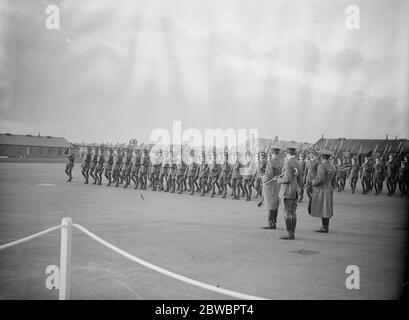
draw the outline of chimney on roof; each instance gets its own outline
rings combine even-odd
[[[321,139],[324,140],[324,134],[322,134]]]
[[[386,134],[386,140],[388,140],[388,134]]]
[[[38,137],[40,137],[40,132],[38,132]]]

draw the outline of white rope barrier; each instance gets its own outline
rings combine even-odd
[[[235,298],[249,300],[268,300],[265,298],[259,297],[240,293],[233,291],[221,288],[198,281],[175,273],[162,268],[152,264],[134,256],[119,248],[106,241],[99,237],[80,225],[76,224],[71,225],[106,247],[129,259],[130,260],[155,271],[167,276],[175,279],[195,286],[222,294],[230,296]]]
[[[52,232],[61,228],[62,227],[61,225],[57,225],[57,226],[52,227],[34,234],[21,239],[16,240],[2,245],[0,245],[0,250],[1,250],[18,245],[19,244],[33,240],[48,233]]]

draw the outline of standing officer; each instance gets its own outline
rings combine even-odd
[[[296,212],[297,208],[298,192],[299,187],[298,182],[298,177],[301,171],[301,167],[295,157],[297,146],[295,143],[289,143],[286,148],[286,152],[287,154],[282,173],[277,179],[277,180],[280,185],[279,198],[283,201],[283,206],[285,222],[288,235],[280,237],[280,239],[289,240],[294,240],[295,236],[295,231],[297,219]]]
[[[82,170],[81,172],[84,177],[85,181],[84,184],[88,184],[89,176],[89,171],[92,155],[91,151],[91,147],[88,146],[84,158],[83,162],[81,165]]]
[[[68,178],[67,182],[71,182],[73,178],[72,175],[72,171],[74,166],[75,156],[74,151],[73,153],[72,147],[70,147],[64,151],[67,156],[67,162],[65,170],[65,172],[68,176]]]
[[[321,153],[321,164],[318,166],[316,178],[311,182],[314,188],[311,201],[311,205],[308,209],[311,216],[323,219],[322,220],[322,227],[316,232],[324,233],[328,233],[329,229],[329,220],[333,215],[333,190],[336,185],[336,168],[329,162],[332,151],[323,150]]]
[[[265,207],[267,211],[267,226],[262,229],[276,229],[276,225],[279,205],[279,196],[280,186],[277,181],[277,177],[281,174],[283,167],[283,161],[279,157],[280,152],[281,148],[278,144],[273,144],[270,149],[271,155],[269,152],[268,160],[266,164],[265,173],[261,176],[263,187],[263,202],[265,203]]]

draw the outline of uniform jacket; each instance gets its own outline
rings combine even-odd
[[[298,199],[298,191],[299,187],[298,182],[298,177],[301,171],[301,167],[299,163],[295,158],[296,157],[291,157],[286,160],[283,167],[282,172],[282,177],[278,177],[278,183],[281,184],[279,193],[279,197],[283,199]]]

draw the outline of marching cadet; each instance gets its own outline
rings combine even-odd
[[[98,156],[97,147],[93,147],[92,152],[92,156],[91,160],[90,169],[89,173],[91,177],[92,177],[94,181],[92,184],[94,185],[97,183],[97,179],[94,174],[95,169],[97,164],[98,158]]]
[[[371,159],[367,156],[366,158],[365,156],[364,164],[362,165],[360,174],[361,182],[363,190],[362,194],[365,194],[366,196],[367,192],[371,189],[372,171],[373,172],[372,166],[369,160]]]
[[[107,186],[110,186],[112,182],[112,170],[114,161],[114,157],[113,152],[111,148],[108,148],[107,152],[108,152],[106,161],[105,166],[105,172],[104,174],[108,182]]]
[[[169,164],[168,173],[166,179],[166,188],[165,192],[169,192],[170,190],[173,194],[175,191],[175,180],[176,168],[176,164],[174,160],[174,157],[173,150],[170,150],[169,155]]]
[[[246,201],[250,201],[251,199],[251,191],[252,185],[251,181],[252,177],[250,156],[250,152],[246,151],[244,163],[242,165],[242,174],[243,188],[245,192],[246,193],[242,196],[246,196]]]
[[[234,160],[234,163],[232,167],[231,181],[231,185],[233,194],[233,199],[235,200],[239,200],[240,198],[240,170],[241,166],[239,156],[239,152],[236,152]]]
[[[298,202],[302,202],[304,193],[304,188],[306,168],[306,164],[305,155],[304,153],[300,153],[299,158],[299,162],[301,169],[301,171],[299,175],[299,181],[300,193]]]
[[[157,151],[159,152],[154,152],[152,157],[151,158],[150,173],[149,175],[153,191],[156,191],[158,183],[160,171],[162,166],[162,154],[163,156],[162,150]]]
[[[182,194],[184,190],[184,182],[183,182],[186,172],[186,168],[187,168],[186,164],[182,158],[182,154],[179,154],[178,156],[176,168],[176,177],[177,189],[180,191],[177,193]]]
[[[342,168],[342,162],[341,158],[336,158],[335,171],[336,182],[336,186],[339,193],[341,190],[340,183]]]
[[[132,158],[130,153],[130,149],[129,148],[125,148],[123,157],[122,159],[121,176],[124,183],[123,189],[124,188],[125,190],[130,183],[130,175],[132,163],[131,162]]]
[[[385,164],[385,168],[386,184],[388,190],[388,194],[387,195],[391,197],[394,193],[396,188],[397,175],[397,171],[398,172],[396,163],[394,159],[394,154],[390,153],[392,154],[389,154],[388,160]]]
[[[148,151],[147,149],[143,149],[142,153],[140,170],[139,171],[139,178],[140,190],[146,190],[147,188],[147,176],[149,169],[150,161],[148,155]]]
[[[378,156],[375,160],[375,164],[373,166],[373,177],[372,177],[375,190],[375,195],[377,195],[382,192],[384,176],[385,176],[384,169],[384,168]]]
[[[186,175],[188,182],[189,189],[190,195],[194,195],[195,183],[194,184],[198,171],[198,166],[196,163],[194,155],[194,150],[191,150],[190,153],[190,158],[188,166],[187,165]]]
[[[65,169],[65,173],[68,175],[68,179],[67,182],[71,182],[73,178],[72,175],[72,171],[74,166],[75,156],[74,151],[73,153],[72,147],[67,148],[64,153],[67,155],[67,161]]]
[[[345,187],[346,183],[346,180],[350,173],[351,169],[351,162],[348,157],[349,156],[344,156],[342,160],[342,164],[341,168],[340,177],[339,183],[340,191],[343,191]]]
[[[401,197],[408,193],[408,187],[407,183],[408,177],[408,165],[406,161],[405,160],[401,160],[401,165],[398,170],[398,183],[399,189],[401,193]]]
[[[256,194],[255,199],[256,199],[260,196],[262,196],[262,181],[261,177],[264,175],[266,167],[267,162],[266,157],[266,155],[264,151],[260,151],[258,155],[258,160],[256,164],[256,172],[254,180],[255,181],[254,186],[256,190]]]
[[[104,148],[102,145],[99,147],[98,154],[97,163],[94,171],[94,175],[97,181],[97,185],[101,185],[102,183],[102,176],[104,168],[105,159],[104,154]]]
[[[122,152],[120,148],[119,149],[115,149],[114,154],[113,176],[113,178],[115,183],[115,187],[118,187],[120,182],[120,172],[122,165]]]
[[[230,180],[231,174],[231,169],[232,169],[228,161],[228,152],[225,151],[224,154],[224,158],[223,162],[221,166],[220,178],[219,179],[219,184],[223,193],[223,194],[222,198],[226,198],[227,192],[227,186]]]
[[[263,187],[263,202],[265,203],[265,207],[267,211],[267,226],[262,229],[276,229],[277,218],[279,205],[279,196],[280,186],[277,181],[277,177],[282,173],[284,163],[279,157],[280,152],[281,148],[278,144],[273,144],[270,149],[269,157],[266,164],[265,173],[261,176]]]
[[[159,176],[158,182],[159,184],[159,189],[157,190],[161,191],[165,190],[164,185],[165,180],[167,180],[168,173],[169,167],[169,157],[166,153],[161,162],[161,166]],[[168,190],[168,185],[167,188]],[[167,185],[167,182],[166,183]]]
[[[296,212],[297,208],[298,192],[299,187],[298,184],[298,176],[301,172],[301,168],[298,162],[295,157],[297,146],[295,143],[290,143],[286,148],[286,157],[282,171],[282,175],[278,176],[277,181],[280,185],[279,198],[282,200],[286,227],[288,235],[280,237],[280,239],[289,240],[295,240],[295,231],[297,220]]]
[[[221,169],[220,163],[219,165],[217,162],[217,155],[215,151],[214,150],[212,157],[212,162],[209,167],[209,183],[211,187],[211,190],[212,192],[210,197],[213,198],[216,192],[215,191],[216,185],[218,181]]]
[[[138,176],[141,164],[140,150],[134,149],[131,161],[131,168],[130,177],[131,179],[134,183],[134,189],[138,189],[139,184],[139,180]]]
[[[87,147],[87,149],[86,153],[84,157],[83,163],[81,164],[81,168],[82,168],[81,172],[84,177],[85,181],[84,184],[88,184],[89,176],[89,171],[92,155],[91,151],[91,147]]]
[[[198,184],[201,191],[201,194],[199,195],[203,196],[205,195],[206,187],[206,181],[208,177],[209,167],[207,163],[206,162],[206,156],[205,152],[202,152],[201,157],[201,163],[199,166],[197,176],[198,180]]]
[[[310,153],[310,157],[309,161],[306,162],[305,183],[307,196],[308,196],[310,200],[313,192],[313,187],[311,183],[315,178],[317,173],[317,169],[320,163],[319,159],[318,158],[318,152],[314,150],[313,149]]]
[[[357,162],[355,157],[353,157],[351,161],[350,177],[350,181],[351,193],[354,193],[356,188],[356,186],[361,169],[359,163]]]
[[[336,185],[336,168],[331,164],[329,160],[332,153],[331,151],[323,150],[321,153],[321,164],[318,166],[316,178],[311,182],[314,188],[311,203],[308,209],[310,215],[322,219],[322,227],[315,232],[325,233],[329,233],[329,221],[333,214],[333,190]]]

